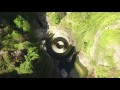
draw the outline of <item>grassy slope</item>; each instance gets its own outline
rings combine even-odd
[[[96,77],[120,77],[119,67],[120,67],[119,63],[118,63],[120,59],[118,53],[119,53],[120,43],[120,29],[120,23],[119,21],[120,17],[120,13],[116,12],[73,12],[71,13],[67,13],[67,15],[62,19],[61,19],[59,24],[56,24],[56,26],[58,25],[59,27],[67,29],[68,31],[72,31],[74,38],[75,36],[77,50],[83,53],[84,57],[88,59],[87,63],[89,64],[87,67],[93,68],[95,76]],[[49,14],[49,17],[52,18],[52,15]],[[115,53],[115,52],[119,52],[117,53]],[[53,22],[54,24],[54,19]],[[93,53],[92,51],[93,49]]]

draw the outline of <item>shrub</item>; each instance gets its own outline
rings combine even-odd
[[[20,74],[29,74],[33,73],[32,68],[33,68],[32,63],[32,61],[38,58],[39,58],[38,51],[36,47],[32,47],[30,48],[29,48],[27,52],[28,52],[26,56],[25,54],[24,56],[26,60],[25,62],[20,65],[20,67],[16,67],[16,69],[19,75]]]
[[[16,23],[17,28],[21,29],[25,32],[29,32],[31,28],[30,25],[30,23],[21,16],[19,14],[16,19],[14,21],[15,25]]]

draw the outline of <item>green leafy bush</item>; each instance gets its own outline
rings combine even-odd
[[[29,48],[26,56],[25,54],[24,56],[26,60],[25,62],[20,65],[21,66],[16,68],[16,69],[19,74],[28,74],[29,72],[29,74],[33,73],[32,68],[33,68],[32,63],[32,61],[38,58],[39,58],[38,51],[36,47],[31,47],[33,48]]]
[[[23,30],[25,32],[29,32],[31,28],[30,23],[26,20],[20,15],[18,15],[16,19],[15,18],[14,22],[18,28]]]
[[[28,48],[30,47],[31,43],[28,41],[24,41],[26,42],[21,42],[18,44],[14,44],[14,47],[19,50],[29,49]]]
[[[25,56],[26,61],[31,61],[36,59],[39,58],[38,51],[36,47],[32,47],[28,49],[28,54],[26,55]]]

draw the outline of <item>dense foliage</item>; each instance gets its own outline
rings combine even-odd
[[[0,74],[2,74],[15,71],[16,70],[18,74],[29,74],[33,73],[33,67],[32,62],[40,57],[38,51],[38,50],[35,44],[31,42],[29,37],[28,34],[30,33],[31,27],[30,23],[24,18],[20,15],[16,15],[18,16],[13,20],[14,24],[13,26],[8,23],[7,24],[7,19],[5,23],[2,22],[0,25],[1,29],[0,27],[0,51],[1,49],[0,54]],[[14,27],[15,24],[15,29]]]

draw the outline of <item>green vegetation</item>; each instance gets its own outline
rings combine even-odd
[[[66,15],[66,12],[49,12],[48,15],[50,19],[50,22],[54,25],[58,25],[63,17]]]
[[[120,48],[120,27],[120,13],[118,12],[68,12],[64,18],[62,18],[56,27],[64,28],[72,33],[75,39],[76,43],[76,50],[82,52],[83,56],[82,57],[86,58],[85,64],[87,61],[88,67],[88,68],[92,68],[94,69],[94,73],[96,77],[104,78],[105,77],[120,77],[120,75],[118,71],[120,70],[120,65],[119,60],[120,60],[119,56],[120,56],[119,52]],[[54,19],[55,20],[57,20],[53,22],[55,22],[58,20]],[[114,75],[112,72],[114,72],[115,71]],[[54,12],[54,14],[56,13],[58,12]]]
[[[116,77],[120,78],[120,71],[119,70],[115,70],[117,69],[115,68],[108,67],[100,65],[96,68],[95,73],[95,75],[99,78],[116,78]]]
[[[18,15],[16,19],[15,18],[14,22],[18,28],[23,30],[25,32],[29,32],[31,28],[29,22],[22,17],[23,16]]]
[[[32,68],[33,68],[32,64],[32,60],[34,60],[38,58],[39,58],[38,51],[36,47],[31,47],[33,48],[29,48],[27,52],[27,55],[24,55],[24,56],[26,60],[25,62],[20,65],[20,67],[16,67],[16,69],[19,75],[20,74],[28,74],[29,72],[29,74],[33,73]]]
[[[25,34],[27,38],[28,36],[28,35],[31,29],[31,26],[29,22],[24,18],[20,15],[18,15],[13,21],[18,29],[12,28],[14,27],[8,24],[5,27],[1,28],[1,31],[3,31],[3,33],[1,33],[0,48],[1,49],[0,54],[0,74],[2,74],[15,71],[16,70],[18,74],[29,74],[33,73],[33,64],[32,66],[33,61],[39,58],[40,57],[38,53],[38,50],[34,43],[31,42],[30,39],[26,39],[24,36]],[[21,32],[22,29],[25,32]],[[25,50],[27,50],[26,54],[25,51]]]
[[[14,48],[19,49],[17,50],[21,50],[28,49],[31,45],[29,44],[32,44],[28,41],[24,41],[26,42],[21,42],[18,44],[14,44]]]
[[[51,58],[46,55],[41,49],[40,51],[40,47],[38,43],[38,40],[34,39],[34,31],[36,34],[36,32],[35,28],[37,27],[36,25],[37,23],[40,24],[44,22],[44,18],[42,17],[45,17],[40,14],[42,13],[34,12],[0,12],[0,78],[2,77],[7,78],[5,77],[12,78],[10,77],[27,78],[36,78],[56,77],[57,73],[57,68],[56,70],[57,64],[57,62],[54,66],[53,63],[54,63]],[[43,21],[37,22],[38,21],[37,19],[43,20]],[[34,24],[33,22],[36,20],[36,21]],[[42,26],[39,27],[42,28]]]
[[[102,30],[106,28],[106,26],[113,24],[116,20],[116,16],[120,18],[118,14],[119,13],[106,13],[102,12],[98,13],[90,12],[92,13],[88,12],[82,12],[84,13],[80,12],[82,13],[72,13],[68,15],[66,19],[66,23],[71,23],[71,29],[75,30],[75,32],[74,32],[77,44],[77,49],[79,50],[81,49],[89,54],[89,53],[94,41],[94,37],[96,33],[98,30]],[[81,42],[79,40],[80,38]]]

